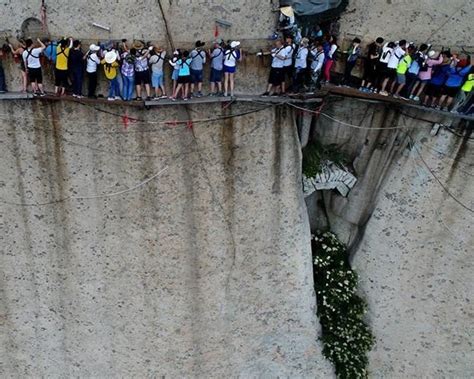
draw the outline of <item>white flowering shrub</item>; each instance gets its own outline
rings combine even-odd
[[[323,353],[327,359],[331,361],[335,367],[337,378],[365,378],[369,375],[367,371],[368,361],[367,355],[374,345],[374,338],[368,326],[364,321],[364,316],[366,312],[366,302],[356,294],[358,280],[357,275],[350,267],[345,246],[339,241],[335,235],[329,232],[313,235],[312,246],[314,265],[314,278],[318,307],[317,313],[322,326]]]

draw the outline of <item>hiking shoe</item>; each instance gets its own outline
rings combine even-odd
[[[386,91],[380,91],[379,94],[383,96],[388,96],[388,92]]]
[[[261,95],[263,97],[268,97],[269,96],[269,92],[266,92]]]
[[[107,100],[110,101],[115,101],[115,97],[108,97]]]

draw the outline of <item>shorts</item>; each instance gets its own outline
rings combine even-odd
[[[236,66],[228,66],[224,65],[224,72],[227,73],[235,73],[236,71]]]
[[[68,85],[68,71],[66,70],[60,70],[56,68],[55,71],[55,86],[58,87],[62,87],[66,88]]]
[[[143,85],[150,84],[150,74],[149,70],[144,70],[146,71],[136,71],[135,74],[135,84],[138,85]]]
[[[388,66],[385,74],[385,78],[387,78],[391,80],[395,80],[397,77],[397,70],[394,68],[388,68]]]
[[[456,97],[460,89],[460,87],[449,87],[445,85],[442,88],[441,93],[449,97]]]
[[[222,82],[223,70],[216,70],[218,69],[211,68],[210,78],[210,82],[213,83],[218,83]]]
[[[280,86],[285,80],[285,68],[276,68],[272,67],[270,71],[270,73],[268,83],[273,85],[276,86]]]
[[[429,84],[426,87],[425,93],[427,96],[434,97],[440,97],[441,85],[435,85],[431,83],[427,83]]]
[[[28,78],[30,82],[35,82],[35,80],[38,84],[42,84],[42,78],[43,80],[42,73],[42,69],[40,68],[29,68],[28,71]]]
[[[397,73],[397,83],[400,84],[406,84],[406,76],[405,74],[401,74]]]
[[[181,84],[187,84],[191,83],[191,75],[188,75],[184,76],[179,76],[178,79],[178,83]]]
[[[203,81],[203,70],[195,70],[191,69],[190,71],[191,75],[191,79],[193,84],[202,83]]]
[[[283,81],[285,81],[286,79],[290,79],[291,80],[293,76],[293,67],[291,66],[287,66],[283,68],[283,76],[284,74]]]
[[[172,80],[178,80],[179,74],[179,69],[175,70],[177,69],[173,70],[172,75]]]
[[[152,77],[151,79],[152,85],[154,88],[158,88],[163,86],[163,72],[157,73],[152,72]]]

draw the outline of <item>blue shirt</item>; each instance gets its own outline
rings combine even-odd
[[[438,66],[437,66],[433,71],[432,77],[430,82],[431,84],[440,86],[444,84],[447,78],[448,72],[450,68],[450,64],[446,64]]]
[[[203,67],[206,62],[206,54],[204,51],[195,49],[191,52],[190,56],[192,61],[191,62],[191,69],[194,70],[198,71],[203,70]]]
[[[185,61],[181,60],[183,59],[178,60],[177,65],[178,68],[179,66],[179,76],[189,76],[190,74],[190,67],[192,59],[190,58],[189,58]]]
[[[212,53],[211,58],[211,67],[216,70],[221,71],[223,70],[224,54],[224,50],[220,48],[215,48]]]
[[[45,49],[43,52],[46,57],[51,61],[54,63],[56,63],[57,51],[57,42],[51,42]]]
[[[461,87],[464,81],[465,76],[469,73],[472,67],[473,66],[469,65],[463,68],[450,67],[448,73],[448,77],[445,84],[448,87]]]

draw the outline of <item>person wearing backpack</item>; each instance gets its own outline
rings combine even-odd
[[[446,82],[452,61],[450,52],[442,52],[441,55],[443,59],[443,63],[439,65],[435,66],[432,72],[431,78],[429,82],[426,87],[424,100],[423,105],[427,107],[432,107],[438,109],[440,109],[438,102],[441,93],[442,87]]]
[[[191,62],[190,70],[191,78],[191,84],[190,88],[191,96],[194,96],[194,90],[195,84],[197,87],[197,92],[196,97],[203,97],[202,89],[203,77],[204,65],[206,62],[206,54],[202,47],[205,46],[205,43],[200,41],[196,41],[195,45],[195,49],[192,50],[190,54]]]
[[[285,50],[287,46],[283,45],[283,40],[275,40],[275,47],[271,51],[272,60],[269,78],[268,81],[268,86],[266,92],[262,94],[262,97],[272,96],[274,95],[278,96],[278,93],[281,93],[284,80],[285,80],[284,63],[287,58]],[[267,55],[267,53],[260,53],[260,55]]]
[[[325,59],[325,56],[322,43],[317,41],[309,53],[312,55],[311,72],[311,80],[309,93],[314,93],[315,90],[320,88],[320,84],[319,82],[321,78],[322,71]]]
[[[468,104],[474,92],[474,68],[471,68],[470,72],[467,76],[466,80],[462,86],[460,92],[459,90],[454,106],[450,113],[464,113],[466,105]]]
[[[57,47],[56,53],[55,76],[55,94],[59,96],[63,96],[68,85],[68,63],[70,51],[74,42],[72,38],[67,39],[63,38],[60,42]]]
[[[146,49],[143,43],[138,41],[132,46],[136,49],[135,72],[135,81],[136,91],[137,97],[134,99],[141,102],[142,98],[141,96],[142,92],[142,84],[145,88],[146,94],[147,95],[146,100],[151,100],[151,90],[150,83],[151,85],[150,75],[149,64],[148,58],[153,47]]]
[[[376,78],[375,82],[373,86],[375,89],[376,94],[381,88],[383,81],[389,77],[390,73],[388,69],[388,63],[395,47],[395,42],[387,42],[382,48],[381,54],[377,65],[375,77]]]
[[[281,94],[284,95],[287,89],[291,87],[292,83],[293,75],[293,59],[296,52],[296,46],[293,41],[293,37],[289,35],[285,39],[285,45],[284,49],[285,55],[285,59],[283,63],[283,72],[284,76],[283,81],[281,85]]]
[[[181,58],[181,51],[178,49],[173,52],[173,57],[168,61],[170,65],[173,69],[171,78],[173,85],[172,94],[174,94],[176,90],[178,83],[179,73],[180,69],[177,63]],[[168,98],[173,99],[173,95]]]
[[[406,85],[403,93],[406,98],[413,99],[413,96],[411,96],[412,90],[419,80],[418,77],[420,70],[425,68],[425,63],[428,57],[427,55],[427,51],[429,47],[427,44],[422,44],[418,49],[413,55],[413,60],[408,70],[406,77]]]
[[[119,66],[118,61],[118,56],[115,50],[106,52],[104,58],[101,62],[104,66],[104,72],[106,77],[109,82],[109,90],[108,99],[109,101],[120,100],[120,88],[118,79],[117,74],[117,70]]]
[[[437,54],[434,50],[428,51],[428,56],[424,63],[420,68],[418,76],[418,80],[415,84],[410,94],[410,98],[414,101],[419,102],[422,93],[424,92],[425,88],[430,81],[432,77],[433,68],[438,65],[443,63],[443,54]]]
[[[39,45],[40,46],[35,48],[31,39],[27,39],[25,42],[26,46],[23,52],[22,56],[28,77],[31,84],[34,96],[45,96],[42,81],[43,81],[41,63],[40,56],[46,47],[40,39],[36,39]]]
[[[405,56],[407,47],[406,46],[407,43],[406,40],[402,40],[396,43],[392,53],[389,58],[387,65],[387,76],[384,80],[381,88],[380,95],[384,96],[388,96],[389,92],[393,93],[396,84],[397,76],[397,69],[400,62]],[[389,91],[385,91],[390,81],[391,83]]]
[[[346,50],[346,54],[348,54],[348,58],[347,58],[345,67],[344,76],[341,85],[346,87],[350,87],[352,78],[352,72],[359,58],[361,53],[361,48],[360,46],[361,40],[357,37],[353,39],[351,46],[347,52]]]
[[[297,51],[295,62],[295,76],[294,83],[293,92],[300,93],[304,85],[307,74],[308,67],[309,43],[309,38],[303,38]]]
[[[442,95],[439,102],[439,106],[445,111],[448,111],[452,103],[453,103],[454,97],[458,95],[464,82],[464,78],[470,73],[472,68],[470,55],[466,57],[468,58],[462,60],[458,60],[456,55],[454,56],[452,65],[449,67],[447,79],[442,89]]]
[[[405,87],[406,83],[406,76],[407,72],[413,61],[412,57],[415,52],[415,46],[409,46],[405,55],[400,61],[397,67],[397,83],[398,85],[396,91],[393,95],[394,98],[400,98],[401,92]],[[408,100],[408,97],[402,97],[403,99]]]
[[[128,49],[127,45],[124,42],[124,50],[121,56],[121,61],[122,63],[120,71],[121,71],[123,82],[123,90],[122,96],[124,101],[131,101],[133,98],[134,89],[135,85],[135,69],[136,53],[137,53],[135,48]]]
[[[323,69],[324,79],[321,83],[324,84],[329,84],[331,77],[331,70],[336,60],[336,52],[338,48],[337,42],[337,38],[331,34],[328,38],[324,45],[325,61]]]
[[[183,94],[182,99],[187,101],[189,98],[189,89],[191,81],[191,73],[190,69],[192,60],[189,55],[190,55],[188,51],[183,51],[180,58],[176,63],[177,67],[179,67],[178,83],[176,89],[171,98],[172,100],[176,100],[182,89]]]
[[[234,95],[235,79],[235,75],[237,64],[237,62],[241,61],[243,57],[239,48],[241,44],[239,41],[232,41],[229,46],[225,51],[224,56],[224,96],[227,97],[229,93],[228,91],[230,90],[230,96],[233,97]]]
[[[149,62],[151,67],[152,76],[151,80],[155,93],[155,100],[167,98],[166,93],[164,82],[164,73],[163,69],[166,56],[166,52],[162,48],[158,46],[154,46]]]
[[[85,54],[83,58],[86,62],[86,72],[88,80],[88,98],[93,99],[97,98],[95,94],[97,85],[97,69],[100,62],[100,58],[99,60],[98,54],[100,47],[94,44],[90,44],[89,51]]]
[[[222,89],[223,66],[224,62],[224,50],[222,46],[223,42],[222,40],[216,40],[214,43],[214,48],[211,53],[209,50],[209,54],[211,63],[210,84],[210,92],[209,96],[218,96],[223,94]]]
[[[376,83],[376,79],[377,67],[382,51],[382,45],[384,41],[383,37],[379,37],[368,46],[368,53],[367,58],[365,62],[364,77],[360,88],[358,89],[362,92],[374,92],[375,88],[371,85]]]

